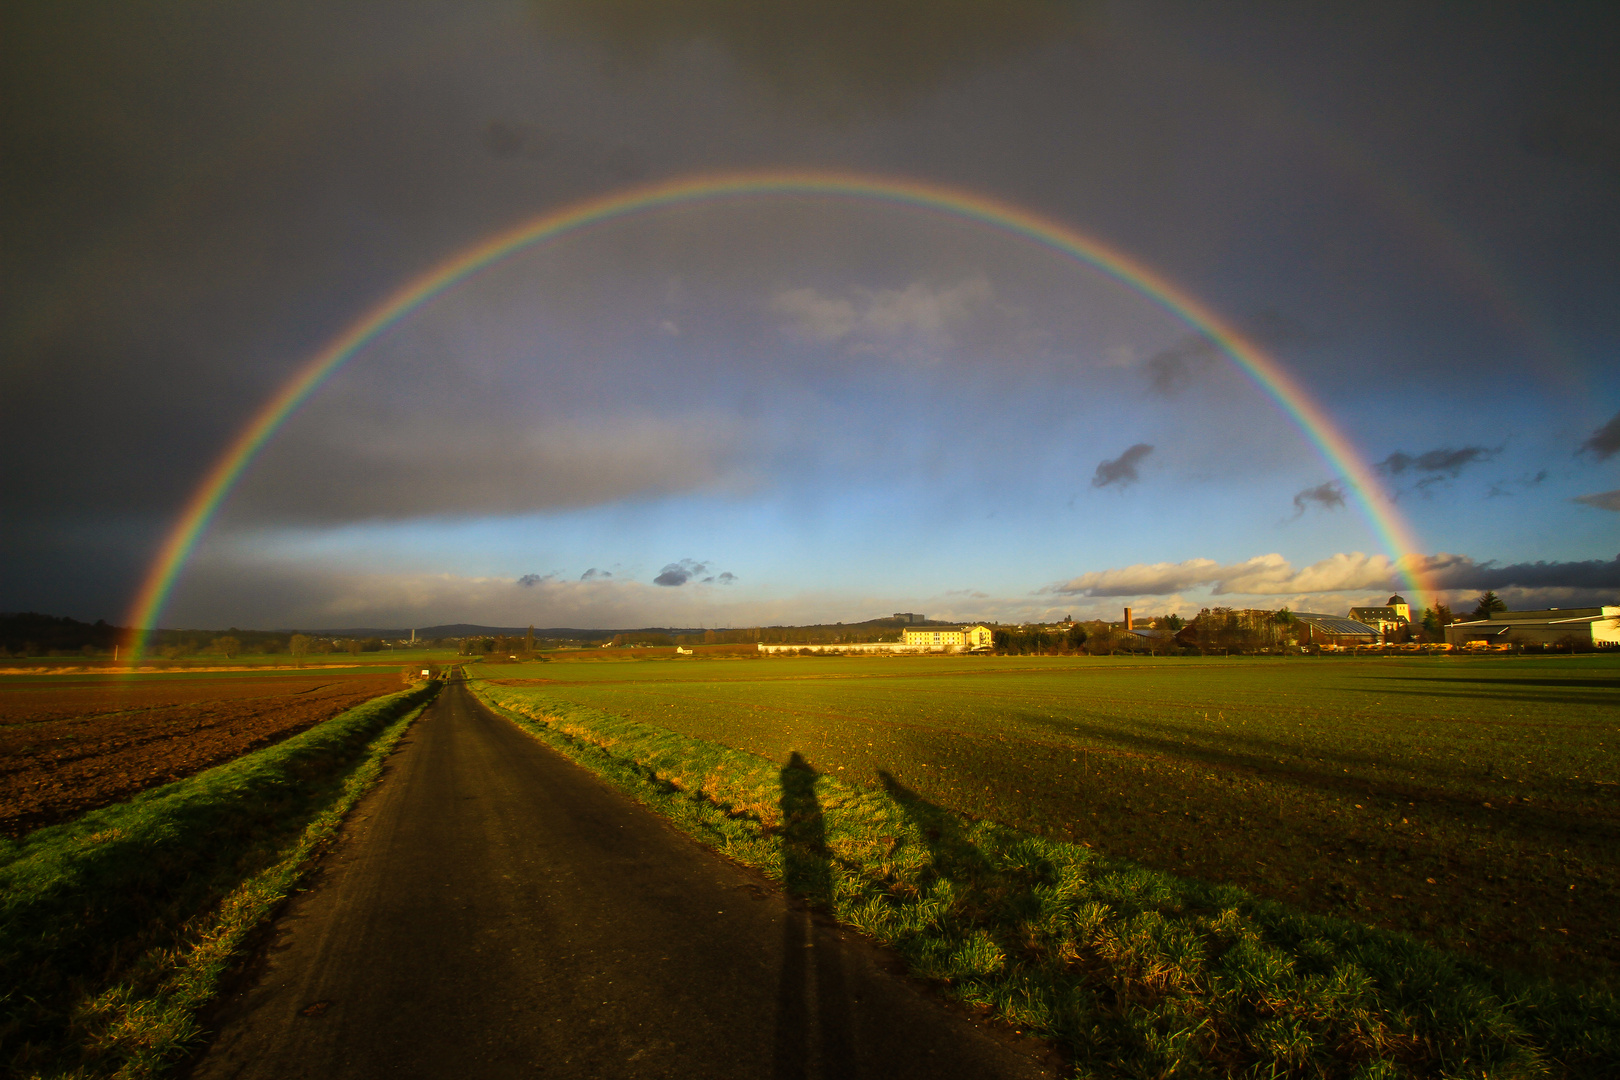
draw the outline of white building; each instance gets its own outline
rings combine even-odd
[[[903,632],[903,640],[897,643],[771,644],[760,643],[757,647],[762,654],[797,654],[803,652],[854,655],[883,654],[955,653],[991,649],[994,635],[988,626],[977,624],[969,626],[906,627]]]
[[[982,624],[959,627],[908,627],[904,629],[903,643],[907,645],[921,645],[938,647],[973,648],[989,648],[992,643],[992,631]]]

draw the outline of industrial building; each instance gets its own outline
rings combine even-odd
[[[1377,644],[1382,640],[1382,631],[1377,627],[1352,618],[1317,613],[1296,612],[1292,615],[1299,628],[1299,644],[1336,647]]]
[[[1466,646],[1474,643],[1562,645],[1567,641],[1578,647],[1620,647],[1620,606],[1492,612],[1486,618],[1452,623],[1445,628],[1447,642],[1455,646]]]

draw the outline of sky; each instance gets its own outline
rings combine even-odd
[[[186,507],[235,439],[296,374],[405,284],[535,217],[692,176],[832,171],[882,186],[935,185],[1041,218],[1141,266],[1249,341],[1322,411],[1370,482],[1361,485],[1242,364],[1172,302],[1009,229],[892,199],[753,193],[632,212],[513,252],[417,304],[335,370],[254,454],[183,561],[152,617],[164,627],[733,626],[863,620],[905,610],[949,620],[1025,621],[1256,606],[1333,613],[1413,590],[1466,609],[1487,588],[1521,608],[1620,603],[1620,13],[1611,5],[1049,3],[1044,0],[828,0],[781,7],[733,2],[81,3],[9,4],[0,48],[0,608],[127,623]]]

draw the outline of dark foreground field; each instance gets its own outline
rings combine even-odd
[[[1620,657],[1422,658],[1112,661],[1087,658],[836,658],[541,665],[490,670],[500,681],[783,761],[796,751],[816,770],[873,786],[898,783],[932,803],[1206,880],[1233,884],[1310,910],[1400,930],[1510,970],[1615,985],[1620,944],[1613,914],[1620,902],[1620,772],[1613,751],[1620,729]]]
[[[13,676],[0,681],[0,835],[16,836],[127,798],[150,787],[182,778],[305,730],[374,697],[401,689],[398,673],[371,671],[284,672],[216,675],[62,676]]]

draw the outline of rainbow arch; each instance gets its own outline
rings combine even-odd
[[[515,252],[632,215],[676,207],[766,197],[811,197],[890,205],[938,214],[1024,239],[1098,271],[1147,296],[1213,341],[1275,402],[1341,476],[1412,592],[1423,596],[1433,591],[1418,575],[1417,546],[1405,521],[1396,513],[1360,452],[1285,368],[1213,310],[1141,262],[1054,219],[985,194],[914,179],[827,171],[797,169],[690,175],[614,192],[565,205],[481,240],[399,286],[313,355],[266,401],[209,468],[165,538],[136,595],[129,614],[133,663],[143,658],[148,631],[154,627],[189,556],[244,471],[279,428],[342,365],[433,298]]]

